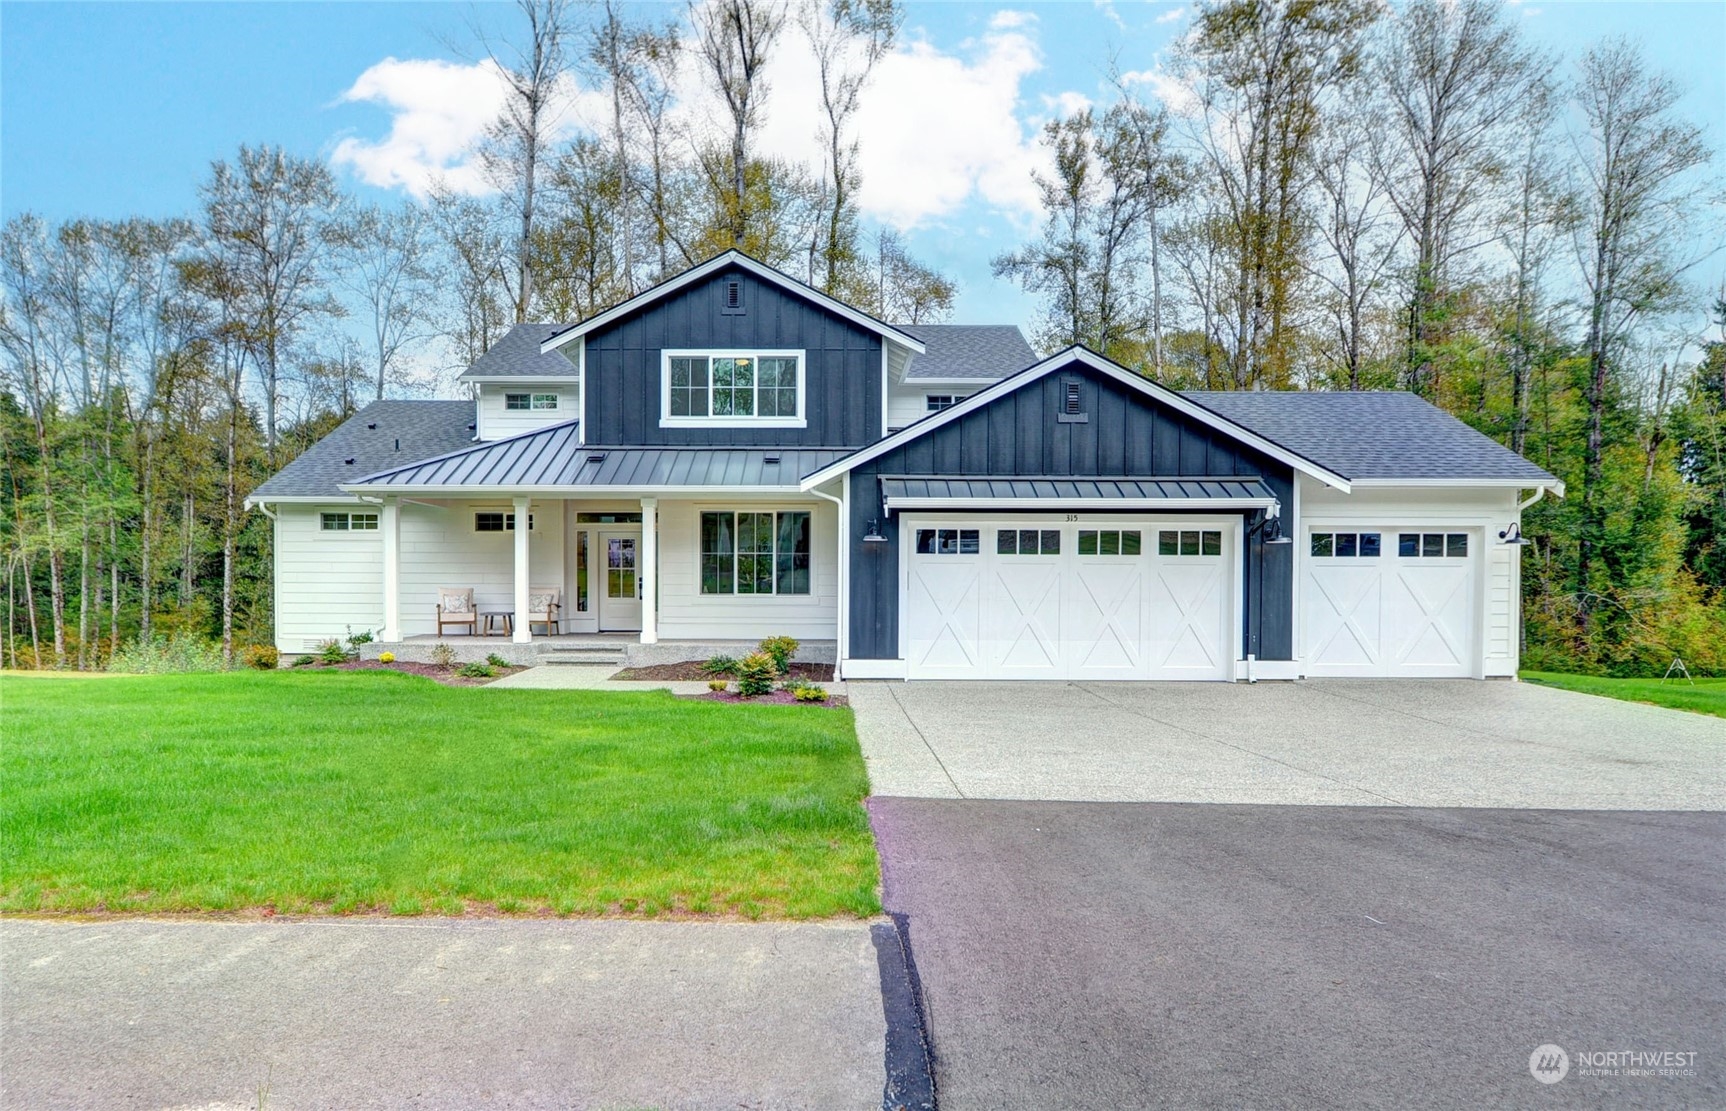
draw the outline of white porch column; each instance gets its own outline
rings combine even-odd
[[[399,498],[385,497],[381,509],[382,555],[383,626],[378,637],[383,642],[397,642],[401,640],[400,612],[400,567]]]
[[[645,497],[641,499],[642,517],[642,540],[638,571],[641,588],[642,624],[640,644],[652,644],[657,642],[657,498]]]
[[[518,643],[527,643],[531,641],[528,607],[530,584],[530,498],[517,496],[513,500],[515,526],[514,535],[514,567],[513,642]]]

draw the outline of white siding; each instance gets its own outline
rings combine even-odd
[[[341,638],[362,630],[378,631],[383,624],[381,531],[323,532],[320,528],[320,512],[376,508],[338,499],[325,506],[285,504],[278,507],[275,528],[275,562],[277,610],[275,624],[275,645],[284,653],[300,654],[331,638]]]
[[[480,440],[498,440],[575,419],[579,416],[579,389],[573,381],[548,384],[511,383],[507,384],[480,384],[477,408],[477,433]],[[556,410],[509,410],[504,407],[506,393],[554,393],[560,399]]]
[[[952,396],[957,400],[967,397],[986,384],[951,386],[912,382],[889,386],[887,401],[887,424],[890,429],[903,428],[928,415],[926,395],[936,394]]]
[[[401,588],[400,613],[403,636],[436,633],[437,589],[473,587],[478,610],[514,610],[514,532],[476,533],[473,529],[474,512],[482,510],[514,512],[508,498],[438,505],[405,504],[401,513]],[[531,585],[561,585],[563,581],[563,501],[537,499],[533,504],[534,526],[529,538]]]
[[[659,565],[660,575],[659,636],[663,639],[757,639],[780,633],[806,639],[832,640],[837,638],[838,577],[837,566],[837,512],[832,503],[819,500],[765,503],[715,498],[698,501],[660,501],[659,506]],[[702,595],[699,590],[699,514],[702,510],[773,509],[811,510],[811,594],[794,596]]]
[[[1488,677],[1515,676],[1519,652],[1519,600],[1517,572],[1521,548],[1499,542],[1498,533],[1519,518],[1516,508],[1520,491],[1504,488],[1434,487],[1358,488],[1346,495],[1301,475],[1299,499],[1301,521],[1289,523],[1290,536],[1302,537],[1301,526],[1323,523],[1375,524],[1388,527],[1429,524],[1478,529],[1482,554],[1479,604],[1483,674]],[[1304,574],[1301,544],[1295,544],[1295,579],[1297,593]],[[1295,642],[1298,648],[1303,642],[1299,625],[1301,609],[1297,596]]]

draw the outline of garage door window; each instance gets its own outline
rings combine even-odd
[[[1158,554],[1162,556],[1217,556],[1221,554],[1221,530],[1161,530],[1158,535]]]
[[[942,529],[917,529],[915,538],[917,555],[974,555],[980,552],[980,531],[975,529]]]
[[[1077,551],[1080,556],[1093,555],[1139,555],[1141,551],[1141,533],[1137,530],[1079,530]]]
[[[1013,529],[997,530],[997,554],[1010,555],[1055,555],[1060,553],[1060,530]]]
[[[1311,539],[1311,554],[1316,557],[1361,558],[1378,558],[1381,554],[1381,533],[1328,533],[1313,533]]]
[[[1459,558],[1468,556],[1468,537],[1466,533],[1400,533],[1398,539],[1398,556],[1406,558]]]

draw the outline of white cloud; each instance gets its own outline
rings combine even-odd
[[[1154,22],[1158,24],[1165,24],[1177,21],[1184,17],[1187,13],[1187,9],[1184,5],[1159,14],[1155,17]]]
[[[1116,9],[1113,0],[1093,0],[1094,7],[1119,29],[1125,30],[1126,24]]]
[[[993,14],[987,32],[950,53],[910,36],[879,62],[861,98],[855,121],[862,184],[856,201],[865,216],[904,229],[938,220],[976,199],[1017,221],[1040,211],[1032,171],[1046,168],[1048,157],[1036,140],[1041,118],[1023,111],[1021,85],[1043,65],[1034,37],[1035,15],[1004,9]],[[389,133],[379,140],[345,137],[334,148],[331,159],[370,184],[423,197],[439,177],[456,190],[478,194],[491,191],[471,150],[504,104],[501,77],[490,61],[467,65],[442,61],[386,59],[366,70],[342,99],[379,105],[393,115]],[[815,61],[795,25],[788,25],[766,72],[769,90],[759,141],[762,152],[819,167],[824,163],[819,85]],[[674,112],[680,122],[698,131],[723,128],[719,103],[704,87],[702,73],[693,60],[680,68]],[[558,137],[565,138],[604,120],[603,96],[570,84]],[[1090,101],[1076,92],[1040,96],[1038,105],[1048,114],[1078,110]]]
[[[500,69],[489,58],[469,65],[439,60],[399,60],[391,56],[365,70],[341,98],[344,102],[377,104],[392,114],[389,134],[375,141],[348,136],[337,143],[330,154],[333,164],[349,166],[362,181],[383,188],[401,188],[420,198],[440,179],[457,192],[479,195],[492,191],[474,154],[475,146],[504,106],[506,85]],[[578,130],[582,118],[592,110],[588,97],[569,79],[554,109],[554,138],[563,139]]]
[[[1192,88],[1159,66],[1144,70],[1127,72],[1121,75],[1121,82],[1127,86],[1141,85],[1148,87],[1152,95],[1170,111],[1178,115],[1189,114],[1198,108],[1198,97]]]

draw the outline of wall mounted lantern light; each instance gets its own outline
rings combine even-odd
[[[1514,546],[1527,546],[1533,542],[1521,535],[1520,522],[1514,522],[1505,529],[1499,532],[1498,537],[1504,544]]]

